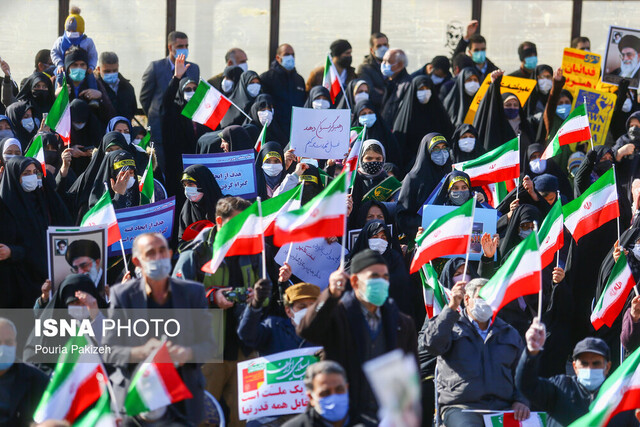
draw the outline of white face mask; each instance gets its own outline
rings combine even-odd
[[[468,283],[471,279],[470,275],[466,274],[460,274],[452,277],[453,283],[454,284],[463,281]]]
[[[486,322],[493,316],[493,311],[490,305],[484,300],[480,298],[474,298],[474,307],[470,310],[473,317],[476,321],[481,322]]]
[[[263,163],[262,168],[265,174],[271,177],[275,177],[281,173],[283,169],[283,165],[280,163],[271,164],[267,163]]]
[[[355,104],[356,103],[366,100],[369,100],[369,93],[365,92],[358,92],[354,97]]]
[[[466,137],[468,138],[460,138],[458,142],[458,144],[461,150],[462,151],[467,153],[472,152],[475,146],[475,138],[471,137]]]
[[[12,154],[3,154],[3,158],[5,162],[5,163],[10,159],[16,157],[16,155]]]
[[[430,89],[426,89],[424,90],[417,90],[416,95],[418,100],[421,104],[425,104],[429,102],[432,93]]]
[[[632,107],[632,102],[630,98],[626,98],[624,102],[622,107],[622,111],[626,113],[630,112]]]
[[[640,244],[636,243],[633,247],[632,250],[633,254],[636,259],[640,261]]]
[[[370,238],[372,239],[368,239],[368,242],[369,248],[382,254],[385,252],[388,246],[388,241],[385,240],[380,238]]]
[[[464,82],[464,89],[466,94],[470,96],[473,96],[478,90],[480,86],[479,82],[474,81]]]
[[[35,190],[38,186],[37,179],[38,181],[37,175],[33,174],[31,175],[27,175],[22,177],[21,180],[21,185],[22,187],[25,192],[31,192]]]
[[[192,92],[185,92],[184,94],[184,98],[187,102],[192,98],[195,93],[195,91],[190,91]]]
[[[32,132],[33,131],[35,127],[35,123],[33,119],[31,118],[26,118],[21,120],[22,127],[28,132]]]
[[[273,118],[273,112],[270,110],[261,110],[263,111],[258,111],[258,113],[257,114],[260,122],[263,126],[266,125],[268,126],[271,122]]]
[[[79,320],[85,319],[89,318],[90,312],[89,314],[89,310],[86,306],[82,305],[69,305],[68,308],[68,313],[71,318]]]
[[[225,79],[222,80],[221,85],[223,92],[229,93],[232,89],[234,85],[234,84],[233,80],[229,80],[225,78]]]
[[[552,88],[553,84],[552,80],[547,78],[542,78],[538,80],[538,84],[540,91],[544,94],[550,93],[549,92],[551,88]]]
[[[86,124],[86,122],[84,123],[74,123],[76,122],[72,123],[72,124],[75,129],[80,130],[84,128]]]
[[[124,133],[122,134],[125,139],[125,141],[128,143],[126,144],[131,144],[131,135],[129,134]]]
[[[301,321],[304,317],[308,310],[306,307],[296,312],[293,312],[293,321],[296,326],[300,324]]]
[[[136,181],[135,177],[131,176],[129,178],[127,182],[126,188],[127,190],[134,186],[134,185]]]
[[[244,71],[242,72],[246,72],[248,69],[248,63],[246,62],[244,63],[243,63],[236,65]]]
[[[194,202],[198,202],[202,199],[203,195],[203,193],[198,191],[196,187],[185,187],[185,195],[190,201]]]
[[[255,97],[260,93],[261,88],[261,84],[257,83],[252,83],[247,85],[247,92],[248,92],[250,96]]]
[[[312,103],[312,108],[315,109],[328,109],[330,108],[330,104],[328,100],[320,99],[316,100],[315,99]]]
[[[81,35],[81,33],[79,32],[73,32],[65,31],[66,36],[70,39],[74,39],[80,37]]]
[[[133,140],[133,144],[138,145],[139,145],[142,140],[142,139],[137,138]]]

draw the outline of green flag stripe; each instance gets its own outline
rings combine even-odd
[[[473,208],[475,200],[472,198],[461,206],[453,211],[433,221],[420,237],[420,238],[416,240],[416,244],[419,246],[422,242],[429,234],[435,230],[440,227],[448,221],[457,216],[465,216],[470,217],[473,213]]]
[[[112,204],[110,195],[108,190],[105,189],[105,192],[98,201],[85,215],[82,220],[81,225],[91,216],[95,213],[108,206]]]
[[[35,158],[40,150],[43,149],[42,137],[39,133],[31,144],[28,150],[25,154],[25,157],[31,157]]]
[[[182,111],[182,115],[187,117],[192,118],[195,113],[199,107],[201,102],[205,98],[206,94],[211,87],[209,84],[201,80],[198,85],[194,94],[192,97],[187,103]]]
[[[317,196],[313,199],[318,200],[329,197],[337,193],[344,193],[345,191],[346,172],[343,172],[336,178]],[[288,215],[298,216],[302,216],[315,207],[317,203],[308,203],[303,207],[294,211],[288,212]]]
[[[516,137],[493,150],[484,154],[477,158],[463,163],[462,166],[463,170],[478,166],[484,165],[492,162],[506,153],[510,151],[518,151],[518,138]]]
[[[627,258],[623,251],[621,251],[620,255],[611,272],[608,279],[605,287],[596,305],[593,310],[593,313],[598,313],[602,310],[605,300],[606,294],[613,283],[615,283],[621,274],[627,267]]]
[[[579,211],[585,199],[593,194],[602,190],[611,185],[615,185],[615,177],[613,167],[606,172],[595,182],[578,198],[566,204],[563,208],[563,212],[565,219],[575,212]]]

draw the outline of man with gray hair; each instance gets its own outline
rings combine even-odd
[[[404,51],[400,49],[390,49],[384,55],[380,68],[386,83],[386,90],[382,102],[382,109],[381,116],[389,128],[393,127],[394,121],[405,93],[409,88],[411,84],[411,77],[406,69],[408,65],[408,60]]]
[[[310,365],[306,370],[304,382],[307,396],[309,400],[306,412],[297,416],[283,425],[283,427],[303,427],[321,425],[342,426],[353,425],[352,421],[347,419],[349,410],[349,399],[348,386],[345,370],[337,362],[327,360]]]
[[[248,59],[246,54],[241,48],[235,47],[228,50],[225,54],[224,61],[225,59],[225,67],[231,67],[236,66],[241,68],[243,72],[248,70]],[[222,91],[222,83],[224,76],[222,72],[208,79],[208,83],[215,87],[217,90]]]
[[[418,338],[419,350],[438,356],[436,386],[441,413],[446,426],[484,427],[482,413],[464,411],[475,410],[515,411],[515,420],[526,420],[529,416],[528,402],[515,387],[514,373],[524,344],[517,331],[501,319],[493,316],[492,308],[479,296],[480,289],[487,283],[487,279],[473,279],[469,283],[457,282],[453,288],[449,304],[437,316],[426,320]],[[464,308],[459,307],[464,299]]]
[[[102,84],[103,92],[107,95],[116,115],[126,117],[130,122],[135,115],[137,108],[137,103],[134,89],[130,82],[119,73],[119,60],[116,52],[109,52],[105,51],[100,54],[99,59],[99,63],[94,72],[98,82],[99,88]]]
[[[16,364],[17,331],[14,323],[9,319],[0,317],[0,426],[23,426],[30,425],[33,420],[32,416],[48,384],[48,377],[33,365],[21,362]]]

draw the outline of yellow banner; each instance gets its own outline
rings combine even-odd
[[[509,92],[514,94],[519,100],[521,105],[523,107],[537,83],[537,81],[533,79],[528,79],[504,75],[502,78],[500,90],[502,94]],[[472,124],[480,103],[484,97],[491,83],[491,77],[488,75],[476,93],[465,117],[464,123]]]
[[[594,145],[600,145],[604,144],[608,131],[612,114],[617,97],[616,94],[586,89],[579,89],[574,99],[573,108],[584,103],[586,98],[588,116]]]
[[[570,90],[575,94],[575,91],[582,88],[589,89],[596,89],[599,80],[601,67],[601,55],[577,49],[569,48],[565,48],[563,52],[563,59],[562,64],[563,76],[567,79],[564,88]]]

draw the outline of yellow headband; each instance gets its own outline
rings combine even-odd
[[[181,179],[181,181],[188,181],[197,182],[194,178],[185,173],[183,173],[183,175]]]
[[[470,184],[466,178],[462,176],[456,176],[452,178],[448,188],[449,190],[453,186],[455,182],[462,181],[469,187],[470,187]]]
[[[263,159],[263,162],[270,158],[276,158],[280,160],[282,163],[282,158],[280,154],[278,152],[274,151],[271,151],[267,152]]]
[[[312,175],[302,175],[299,177],[299,181],[301,182],[303,181],[312,182],[316,184],[318,184],[318,179],[316,176]]]
[[[114,170],[120,169],[121,168],[125,166],[131,166],[135,167],[135,161],[131,159],[125,159],[114,163]]]
[[[446,139],[441,135],[436,135],[438,136],[433,137],[429,143],[429,149],[433,148],[436,145],[441,142],[447,143]]]

